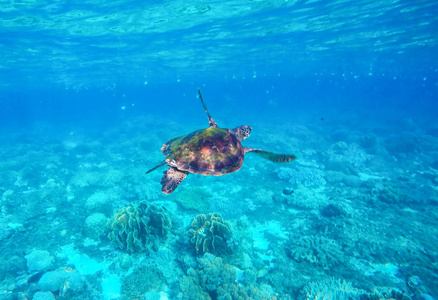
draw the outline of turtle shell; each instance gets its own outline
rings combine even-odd
[[[212,127],[199,130],[179,138],[175,138],[164,144],[161,150],[163,155],[167,156],[166,161],[170,167],[175,167],[179,170],[197,174],[218,176],[234,172],[240,169],[242,165],[244,157],[244,150],[239,140],[227,129]]]

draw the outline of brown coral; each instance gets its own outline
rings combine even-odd
[[[107,227],[109,230],[108,237],[118,248],[128,250],[132,252],[138,252],[152,249],[157,250],[159,244],[167,239],[167,234],[171,227],[171,221],[163,209],[155,206],[144,201],[135,204],[120,208],[108,222]]]
[[[217,213],[210,213],[209,215],[201,214],[195,217],[189,230],[188,235],[189,233],[190,242],[194,244],[197,252],[206,253],[214,253],[229,252],[229,247],[226,242],[230,240],[232,235],[231,228],[228,223],[223,220],[221,215]]]

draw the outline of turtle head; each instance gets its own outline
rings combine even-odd
[[[241,141],[245,139],[250,136],[252,128],[250,126],[244,125],[239,127],[238,127],[232,130],[232,133],[236,136],[239,141]]]

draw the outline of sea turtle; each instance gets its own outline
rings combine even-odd
[[[156,166],[146,172],[146,174],[151,172],[161,166],[167,164],[170,168],[165,171],[161,180],[162,192],[166,194],[172,193],[185,178],[189,173],[218,176],[238,171],[241,167],[246,153],[254,153],[264,158],[274,162],[288,162],[293,160],[297,157],[295,155],[278,154],[259,149],[256,149],[242,146],[241,142],[250,135],[252,128],[246,125],[231,129],[219,128],[217,123],[213,119],[207,109],[200,90],[198,89],[199,97],[209,120],[209,128],[198,130],[184,136],[171,139],[162,146],[161,152],[167,158]]]

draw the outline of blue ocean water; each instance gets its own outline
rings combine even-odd
[[[438,299],[438,283],[438,5],[438,1],[362,0],[144,1],[46,1],[18,0],[1,2],[0,11],[0,259],[0,299]],[[146,171],[165,159],[160,150],[165,142],[208,127],[208,120],[198,97],[198,87],[214,120],[224,129],[250,124],[253,133],[241,145],[298,157],[295,161],[277,164],[248,152],[239,171],[221,176],[188,175],[169,196],[160,191],[164,167],[145,175]],[[195,156],[192,148],[183,157]]]

